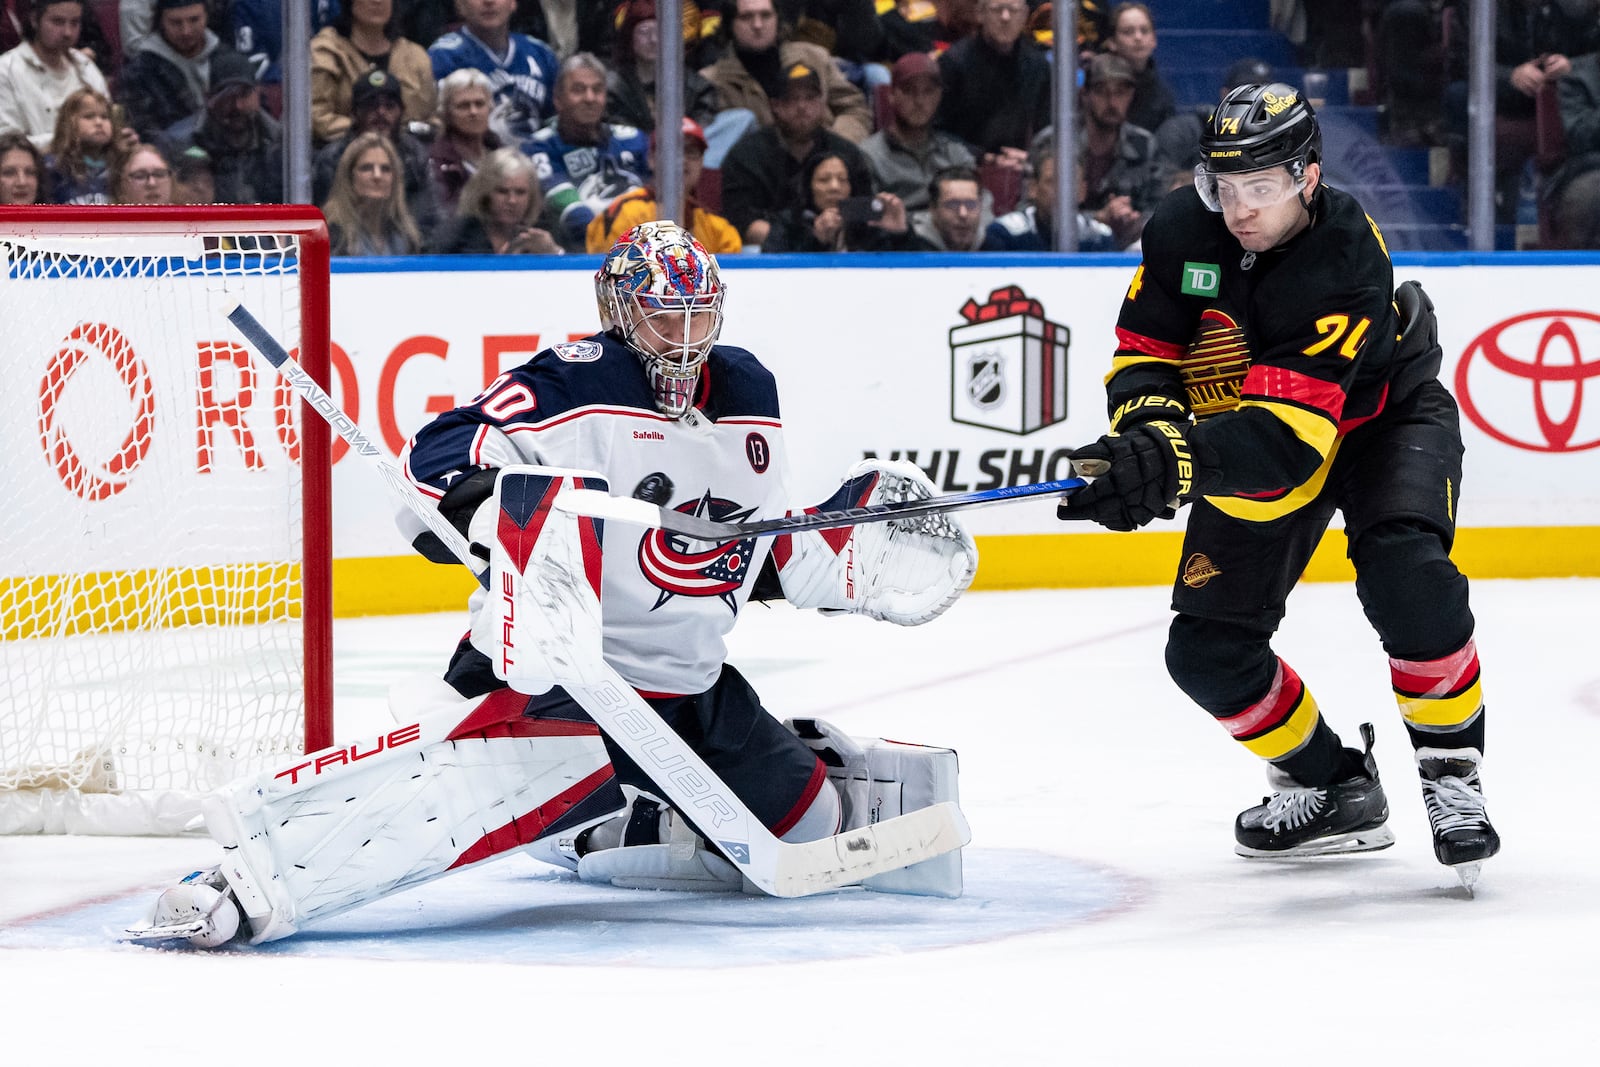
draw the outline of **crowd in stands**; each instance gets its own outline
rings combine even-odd
[[[1078,84],[1076,231],[1081,251],[1133,250],[1159,198],[1189,180],[1206,105],[1182,107],[1158,66],[1158,29],[1147,5],[1083,0],[1071,49],[1055,48],[1049,0],[682,0],[682,27],[661,27],[654,0],[312,0],[310,32],[312,197],[329,219],[336,255],[594,253],[654,213],[656,54],[661,32],[683,33],[683,184],[690,227],[712,251],[1033,251],[1051,248],[1057,210],[1051,85],[1062,54],[1070,56]],[[0,0],[0,203],[278,203],[284,200],[280,0]],[[1556,246],[1600,247],[1600,0],[1498,0],[1495,44],[1497,178],[1504,221],[1535,159]],[[1467,139],[1466,0],[1273,0],[1271,18],[1312,66],[1368,66],[1390,143],[1447,148],[1461,180]],[[1222,74],[1220,89],[1274,78],[1268,63],[1245,58]],[[1532,135],[1543,108],[1558,116],[1563,149],[1552,156]]]

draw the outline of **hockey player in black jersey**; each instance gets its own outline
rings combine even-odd
[[[1345,748],[1296,672],[1270,648],[1287,599],[1336,509],[1342,511],[1358,596],[1390,659],[1393,689],[1413,747],[1438,857],[1470,888],[1482,861],[1499,851],[1479,781],[1485,718],[1466,580],[1449,558],[1459,497],[1463,448],[1455,401],[1437,379],[1441,356],[1431,302],[1413,281],[1396,290],[1383,235],[1354,198],[1321,183],[1321,133],[1312,107],[1288,84],[1244,85],[1226,94],[1204,131],[1194,187],[1167,196],[1143,233],[1143,257],[1122,303],[1108,391],[1111,432],[1073,455],[1076,468],[1096,481],[1061,504],[1060,516],[1129,531],[1191,504],[1165,659],[1174,681],[1251,751],[1267,761],[1272,794],[1236,820],[1237,853],[1256,858],[1380,850],[1394,842],[1366,724],[1363,749]]]

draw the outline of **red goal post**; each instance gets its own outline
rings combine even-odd
[[[0,207],[0,451],[10,467],[5,537],[0,539],[0,832],[175,833],[194,823],[204,793],[289,755],[326,747],[332,742],[332,664],[330,438],[326,425],[245,345],[224,316],[242,300],[326,387],[329,355],[328,235],[322,214],[307,206],[197,205],[193,206]]]

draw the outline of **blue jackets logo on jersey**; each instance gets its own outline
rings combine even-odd
[[[659,608],[675,596],[720,597],[735,614],[738,609],[735,593],[746,580],[755,551],[755,538],[749,538],[705,548],[705,543],[652,528],[640,541],[638,559],[642,575],[661,592],[651,610]],[[720,521],[741,521],[750,517],[754,510],[724,499],[712,497],[709,492],[697,500],[677,506],[674,510],[690,515]]]

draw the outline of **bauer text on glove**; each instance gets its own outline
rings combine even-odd
[[[1195,497],[1198,471],[1188,437],[1190,425],[1158,420],[1138,425],[1124,434],[1112,433],[1074,451],[1071,463],[1078,474],[1096,479],[1091,484],[1061,501],[1057,516],[1065,520],[1089,519],[1116,531],[1128,531],[1145,526],[1157,517],[1171,517],[1174,508]]]

